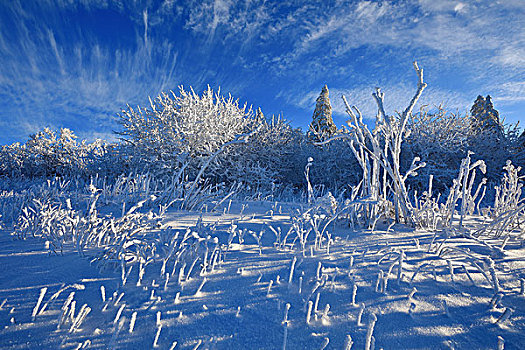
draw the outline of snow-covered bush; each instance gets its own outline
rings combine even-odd
[[[427,163],[426,167],[420,170],[420,176],[410,179],[408,182],[412,189],[421,193],[425,188],[431,174],[434,178],[434,189],[439,192],[445,192],[456,175],[456,170],[469,151],[473,153],[469,156],[474,160],[483,160],[487,166],[487,172],[486,176],[489,182],[497,183],[501,177],[504,164],[507,160],[511,160],[518,164],[520,160],[518,142],[519,131],[516,125],[502,125],[499,119],[499,114],[493,107],[489,96],[485,99],[479,95],[469,114],[462,115],[447,112],[440,106],[435,110],[431,111],[426,107],[412,117],[407,127],[410,132],[403,147],[402,162],[402,168],[408,168],[410,159],[415,156],[419,157]]]
[[[298,130],[294,129],[284,120],[280,116],[266,119],[259,108],[256,114],[258,129],[247,142],[230,148],[217,156],[217,161],[211,164],[207,172],[207,178],[212,178],[216,184],[223,182],[230,184],[237,182],[242,182],[250,186],[251,190],[269,191],[279,185],[293,184],[302,181],[298,178],[301,173],[297,171],[298,158],[297,153],[304,141],[304,137]]]
[[[497,183],[502,175],[502,170],[507,161],[514,158],[511,152],[511,145],[510,141],[504,133],[496,133],[491,130],[487,130],[471,135],[468,140],[468,147],[473,153],[472,158],[475,160],[484,160],[487,165],[487,177],[490,182]]]
[[[76,137],[72,131],[68,129],[61,129],[58,135],[49,128],[45,128],[44,130],[35,134],[31,135],[24,148],[25,152],[25,157],[23,166],[24,170],[35,176],[43,176],[70,175],[76,173],[84,167],[79,146],[76,141]]]
[[[461,115],[447,112],[441,106],[435,111],[430,112],[427,108],[423,108],[410,119],[407,127],[410,132],[407,137],[402,149],[402,167],[406,169],[410,166],[409,161],[414,157],[418,157],[426,162],[427,166],[418,171],[419,176],[410,178],[408,182],[412,189],[421,193],[425,190],[431,175],[433,176],[433,189],[438,192],[444,192],[450,185],[457,174],[461,161],[466,155],[468,147],[467,141],[471,132],[468,115]]]
[[[33,178],[38,177],[49,177],[60,176],[75,177],[79,176],[85,178],[91,175],[100,174],[108,176],[115,176],[127,171],[129,167],[124,145],[110,144],[99,139],[92,142],[83,141],[77,143],[77,137],[70,129],[60,129],[59,134],[46,127],[44,130],[30,136],[29,140],[24,144],[17,143],[3,146],[0,150],[0,175],[7,176],[12,178],[21,176]]]
[[[525,197],[522,191],[525,176],[520,175],[521,167],[515,167],[509,160],[504,168],[505,172],[500,182],[500,185],[495,187],[495,196],[493,208],[486,208],[484,213],[490,215],[490,220],[483,225],[472,234],[475,236],[488,236],[505,238],[501,249],[503,249],[506,243],[510,238],[513,233],[518,235],[520,240],[523,240],[523,236],[525,220]]]
[[[0,178],[0,214],[6,227],[13,227],[19,220],[24,208],[31,205],[36,201],[44,202],[53,201],[53,203],[64,203],[65,198],[71,198],[78,202],[79,200],[79,195],[78,191],[79,183],[59,178],[48,179],[42,178],[31,179],[16,177],[12,178]]]
[[[122,269],[122,283],[125,284],[131,268],[126,271],[127,266],[140,265],[138,274],[142,277],[145,266],[151,263],[162,261],[162,278],[169,262],[173,266],[174,271],[178,263],[194,267],[197,261],[202,261],[204,272],[209,268],[207,261],[216,263],[218,253],[218,241],[210,238],[200,237],[198,233],[188,230],[184,234],[161,225],[167,206],[161,204],[158,211],[144,210],[149,202],[156,202],[155,196],[137,202],[129,209],[123,207],[122,216],[101,215],[97,207],[101,192],[92,185],[87,204],[87,209],[83,210],[75,207],[70,198],[47,196],[45,192],[41,198],[34,198],[31,203],[24,207],[15,228],[15,233],[19,238],[38,237],[45,240],[47,249],[56,254],[62,253],[65,245],[72,244],[80,255],[90,258],[92,262],[97,262],[99,268]],[[192,272],[190,268],[187,277]]]
[[[506,165],[503,168],[505,171],[499,185],[494,188],[496,192],[494,206],[491,215],[497,217],[508,211],[517,209],[521,204],[525,203],[525,199],[523,196],[522,190],[524,183],[525,175],[519,174],[523,168],[514,166],[511,161],[507,161]]]
[[[186,166],[191,178],[195,177],[203,165],[207,163],[208,158],[224,145],[239,136],[257,130],[257,121],[252,111],[245,106],[240,106],[238,101],[229,96],[224,98],[219,92],[215,93],[209,86],[200,96],[191,89],[187,91],[181,86],[178,94],[173,92],[160,94],[154,101],[150,100],[150,108],[139,107],[135,109],[129,106],[119,114],[120,120],[123,130],[119,133],[126,142],[130,144],[133,151],[131,156],[138,159],[142,166],[143,171],[153,171],[157,174],[162,173],[172,175],[179,169]]]
[[[311,143],[305,143],[298,153],[302,153],[302,158],[297,160],[302,162],[303,167],[306,159],[310,156],[315,160],[311,170],[311,181],[317,187],[322,186],[323,190],[322,193],[329,191],[338,194],[344,191],[350,191],[349,186],[356,186],[361,179],[362,174],[360,166],[354,154],[349,151],[349,146],[346,140],[337,139],[327,144],[317,146]]]

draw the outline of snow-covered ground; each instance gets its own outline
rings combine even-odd
[[[0,348],[19,349],[55,348],[184,349],[391,349],[512,349],[525,348],[525,299],[520,282],[525,274],[525,249],[519,239],[478,241],[459,237],[446,239],[440,234],[379,222],[374,231],[366,230],[353,231],[344,220],[330,225],[331,242],[321,242],[316,250],[311,243],[303,255],[297,242],[292,250],[289,243],[278,246],[274,232],[287,233],[292,223],[290,215],[299,204],[260,202],[233,203],[232,207],[205,214],[169,210],[164,221],[183,234],[188,228],[200,235],[202,245],[212,250],[214,236],[218,238],[222,252],[210,253],[208,262],[197,259],[194,267],[168,262],[161,274],[162,262],[147,264],[140,284],[138,263],[125,268],[123,277],[121,268],[100,270],[100,266],[77,254],[73,246],[66,246],[62,255],[50,254],[39,238],[19,239],[7,231],[0,231]],[[471,218],[467,225],[477,225],[480,218]],[[261,245],[254,238],[263,231]],[[504,251],[496,248],[506,244]]]

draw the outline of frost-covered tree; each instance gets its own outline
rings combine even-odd
[[[84,140],[77,142],[77,137],[71,130],[64,128],[57,132],[45,127],[45,129],[30,136],[29,140],[24,144],[17,143],[10,145],[2,146],[0,153],[0,175],[37,177],[62,176],[87,176],[97,174],[116,176],[128,171],[124,165],[126,161],[121,152],[115,152],[118,147],[114,144],[109,144],[99,139],[91,143]]]
[[[119,114],[120,120],[123,130],[119,133],[130,146],[135,164],[141,164],[141,171],[153,171],[156,175],[177,173],[182,167],[192,178],[198,174],[203,166],[208,166],[209,157],[218,151],[229,152],[222,147],[247,133],[255,131],[260,124],[251,109],[246,106],[240,106],[238,100],[234,100],[232,96],[224,97],[219,92],[215,92],[209,87],[199,96],[192,88],[188,91],[180,86],[178,94],[172,92],[160,94],[154,101],[150,100],[150,108],[139,107],[135,109],[129,106]]]
[[[513,162],[514,163],[523,168],[525,168],[525,131],[523,131],[515,140],[513,150],[514,157]]]
[[[316,106],[313,114],[312,121],[310,125],[309,136],[312,140],[319,141],[323,140],[333,135],[337,132],[337,128],[333,121],[332,116],[332,108],[330,102],[329,95],[329,91],[327,85],[324,85],[320,94],[316,101]]]
[[[497,134],[502,136],[503,132],[503,127],[500,121],[499,116],[499,112],[495,110],[490,96],[489,94],[485,99],[483,96],[479,95],[475,101],[470,111],[471,117],[471,128],[474,134],[477,134],[481,132],[485,132],[489,131]]]
[[[75,172],[75,169],[78,165],[80,155],[78,145],[76,141],[77,137],[70,129],[62,128],[58,135],[49,128],[45,128],[44,130],[32,135],[26,144],[26,149],[30,158],[32,158],[33,166],[40,168],[42,175],[62,175]],[[36,173],[40,170],[35,169]]]
[[[512,142],[507,136],[504,128],[500,120],[498,111],[494,108],[490,95],[485,98],[478,96],[471,109],[470,123],[471,133],[468,140],[468,148],[475,154],[471,157],[476,160],[483,159],[487,166],[487,176],[490,180],[499,181],[501,175],[501,171],[507,160],[512,159],[511,150]]]
[[[348,114],[351,118],[347,123],[349,128],[342,133],[322,143],[327,143],[339,138],[348,140],[350,149],[357,159],[362,170],[362,180],[359,187],[359,196],[371,201],[375,204],[368,205],[363,214],[365,224],[369,226],[378,217],[380,209],[393,205],[395,212],[396,221],[403,220],[414,225],[416,221],[406,182],[407,177],[417,175],[417,170],[425,166],[418,157],[413,158],[408,170],[402,172],[401,165],[401,156],[402,144],[409,132],[407,126],[414,107],[427,85],[423,80],[423,72],[414,61],[414,68],[418,76],[417,90],[405,110],[399,114],[399,118],[387,115],[384,109],[384,94],[378,87],[373,95],[378,107],[375,129],[371,132],[363,120],[363,116],[358,108],[350,105],[344,96],[342,97]]]

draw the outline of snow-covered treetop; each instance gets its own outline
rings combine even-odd
[[[316,101],[316,105],[310,126],[310,130],[311,138],[318,140],[320,139],[324,139],[336,133],[337,128],[333,121],[332,116],[332,108],[330,102],[329,95],[329,91],[327,85],[324,85],[320,94]]]
[[[493,103],[489,94],[486,98],[480,95],[476,100],[470,111],[471,115],[471,127],[473,132],[477,134],[478,133],[488,131],[495,132],[499,134],[503,134],[503,127],[500,121],[498,111],[494,109]]]

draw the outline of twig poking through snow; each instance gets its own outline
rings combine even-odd
[[[389,277],[388,274],[385,274],[382,280],[381,289],[381,293],[384,294],[385,294],[387,290]]]
[[[69,333],[71,333],[78,329],[86,317],[90,312],[91,308],[86,305],[88,304],[84,304],[79,311],[69,330]]]
[[[353,343],[353,341],[350,335],[347,335],[345,340],[344,349],[345,350],[351,350]]]
[[[47,287],[45,287],[40,290],[40,294],[36,304],[33,310],[32,315],[32,321],[35,321],[39,309],[42,301],[47,291]]]
[[[375,324],[377,321],[377,317],[375,314],[371,314],[370,319],[367,330],[365,344],[365,350],[372,350],[372,338],[375,325]]]
[[[507,307],[497,320],[496,319],[495,324],[499,324],[505,322],[513,313],[513,309],[509,307]]]
[[[314,305],[314,311],[315,317],[317,320],[317,315],[319,302],[320,298],[320,293],[317,293],[316,298]]]
[[[204,285],[207,281],[206,277],[205,279],[204,277],[203,280],[199,286],[195,294],[195,296],[197,296],[201,294],[202,289]]]
[[[365,303],[361,303],[360,306],[359,311],[357,317],[357,326],[359,327],[363,325],[362,322],[362,316],[364,312],[365,308]]]
[[[312,310],[313,306],[313,303],[310,299],[308,302],[308,306],[306,318],[306,323],[309,324],[310,324]]]
[[[319,282],[321,279],[322,270],[322,266],[321,262],[318,262],[318,265],[316,274],[316,278]]]
[[[411,291],[408,296],[408,299],[411,300],[412,300],[414,296],[417,291],[416,287],[413,287]]]
[[[114,319],[113,324],[116,325],[119,320],[120,317],[126,305],[127,304],[122,304],[120,308],[118,310]]]
[[[504,350],[504,345],[505,343],[503,337],[499,336],[498,337],[498,350]]]
[[[157,330],[154,341],[153,346],[155,348],[159,347],[158,342],[162,328],[162,326],[158,326],[157,329]]]
[[[166,276],[165,278],[164,291],[167,291],[167,289],[170,277],[170,273],[166,273],[165,276]]]
[[[330,305],[328,304],[326,304],[326,305],[321,318],[323,321],[323,323],[328,322],[328,314],[330,309]]]
[[[375,291],[378,292],[380,292],[381,291],[382,283],[384,276],[384,274],[382,270],[380,270],[378,274],[376,283],[375,287]]]
[[[119,302],[120,302],[124,295],[124,292],[122,292],[115,301],[114,306],[118,306]]]
[[[271,292],[271,289],[273,284],[273,280],[270,280],[267,290],[267,296],[269,296]]]
[[[454,282],[454,268],[453,270],[452,262],[451,261],[447,259],[448,260],[446,260],[449,271],[451,278],[451,282],[455,283]]]
[[[329,342],[329,338],[327,337],[325,337],[324,340],[323,344],[320,349],[321,350],[323,350],[328,346]]]
[[[288,329],[288,325],[286,322],[284,325],[284,332],[283,343],[282,350],[286,350],[287,341]]]
[[[291,285],[293,280],[293,276],[296,262],[297,262],[297,257],[294,256],[292,260],[289,275],[288,284]]]
[[[133,312],[130,323],[129,329],[129,333],[133,333],[133,332],[137,317],[137,312],[135,312],[137,311]]]
[[[57,329],[60,329],[63,324],[65,323],[70,310],[69,307],[73,302],[73,297],[74,299],[75,292],[71,292],[66,300],[63,305],[61,309],[62,310],[57,327]]]
[[[499,303],[500,303],[503,296],[502,293],[498,292],[497,294],[496,292],[489,303],[489,308],[494,309],[496,308]]]
[[[291,306],[288,302],[285,306],[285,311],[284,315],[283,324],[287,324],[288,322],[288,313]]]
[[[356,298],[357,290],[358,288],[356,283],[354,282],[352,286],[352,306],[357,306],[356,302]]]

